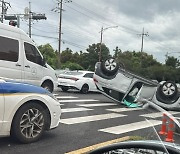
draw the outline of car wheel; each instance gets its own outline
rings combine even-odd
[[[119,68],[119,66],[113,58],[109,58],[111,59],[108,59],[101,63],[101,68],[103,72],[104,73],[108,75],[112,75],[116,74]]]
[[[68,90],[69,88],[64,86],[61,87],[61,88],[63,92],[69,91]]]
[[[42,135],[45,130],[48,123],[48,118],[47,114],[42,106],[36,103],[31,102],[31,103],[26,104],[19,108],[19,109],[15,115],[15,116],[12,123],[11,134],[14,137],[19,141],[22,143],[29,143],[37,141]]]
[[[80,89],[81,93],[85,94],[88,93],[89,89],[89,88],[88,84],[84,84],[81,89],[81,91]]]
[[[178,91],[177,86],[174,82],[170,81],[168,81],[164,82],[161,86],[160,85],[158,89],[160,94],[163,96],[161,97],[167,98],[171,98],[177,95]]]
[[[53,91],[53,86],[51,82],[44,82],[42,85],[42,87],[46,89],[47,90],[52,93]]]

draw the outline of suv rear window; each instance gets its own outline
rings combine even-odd
[[[2,60],[16,62],[18,61],[19,53],[19,44],[18,40],[16,40],[0,36],[0,60]]]

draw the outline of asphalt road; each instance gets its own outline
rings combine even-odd
[[[85,94],[81,94],[77,92],[67,92],[65,93],[60,91],[55,93],[55,95],[60,102],[62,110],[61,122],[58,128],[45,133],[40,141],[34,143],[28,144],[20,144],[13,140],[13,138],[8,137],[4,138],[0,138],[0,154],[30,154],[34,153],[43,154],[60,154],[73,151],[79,149],[106,141],[115,139],[127,136],[140,136],[146,139],[159,139],[157,132],[159,132],[161,125],[162,114],[157,111],[153,109],[144,110],[139,108],[137,109],[127,108],[114,102],[100,94],[96,93]],[[180,136],[175,135],[175,142],[180,144]],[[180,117],[178,113],[172,112],[174,114]],[[154,125],[156,127],[151,127]]]

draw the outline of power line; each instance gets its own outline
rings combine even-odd
[[[71,4],[75,4],[74,5],[79,7],[88,12],[98,17],[98,18],[102,18],[108,21],[109,21],[115,25],[117,25],[121,27],[122,29],[123,27],[123,30],[121,29],[123,31],[134,34],[137,34],[138,32],[139,31],[130,28],[126,26],[122,25],[118,23],[108,19],[109,18],[105,18],[105,17],[98,14],[89,9],[88,9],[85,7],[78,4],[74,2]]]
[[[57,1],[58,3],[57,2],[58,6],[58,7],[53,8],[52,11],[60,13],[59,14],[59,40],[58,49],[58,53],[59,55],[58,56],[58,61],[60,66],[61,60],[60,54],[61,46],[61,37],[62,31],[61,33],[62,25],[62,16],[63,4],[63,0],[59,0]],[[73,1],[69,0],[64,0],[64,1],[68,3]]]
[[[102,24],[109,26],[112,26],[108,24],[107,24],[96,19],[82,12],[75,9],[71,7],[66,5],[66,7],[68,7],[73,10],[83,15],[96,21]]]
[[[60,41],[63,43],[65,43],[76,47],[82,49],[87,48],[87,47],[74,43],[63,39],[63,40]],[[52,39],[56,39],[58,42],[58,37],[44,36],[46,35],[31,34],[34,36],[46,38]]]

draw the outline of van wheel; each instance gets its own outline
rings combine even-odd
[[[26,104],[21,107],[20,108],[17,112],[13,120],[12,124],[11,135],[16,139],[22,143],[31,143],[36,141],[40,139],[40,138],[44,132],[45,131],[48,120],[48,116],[46,112],[42,106],[36,103],[31,102],[31,103]]]
[[[42,86],[44,88],[50,92],[52,93],[53,91],[53,86],[51,82],[49,81],[47,81],[43,83]]]

